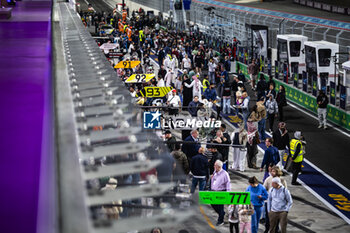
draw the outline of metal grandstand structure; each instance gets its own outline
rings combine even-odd
[[[245,26],[254,24],[263,25],[268,27],[268,33],[269,47],[273,48],[277,48],[277,34],[298,34],[306,36],[312,41],[326,40],[327,41],[339,44],[339,52],[344,53],[348,52],[348,47],[350,44],[350,31],[327,27],[320,26],[313,24],[300,22],[284,18],[280,18],[253,13],[249,12],[217,7],[218,8],[212,7],[192,0],[191,9],[187,21],[190,21],[198,25],[200,30],[209,35],[213,35],[225,41],[230,42],[235,37],[242,42],[241,46],[248,46],[248,42],[250,38],[249,29]],[[169,11],[170,1],[154,0],[134,0],[132,1],[165,12]],[[339,63],[345,62],[349,57],[345,54],[339,54]],[[208,8],[212,8],[212,10],[208,10]]]

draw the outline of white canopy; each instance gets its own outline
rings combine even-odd
[[[350,72],[350,61],[349,61],[342,63],[343,70],[344,69],[349,70]]]

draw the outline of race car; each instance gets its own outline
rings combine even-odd
[[[108,24],[104,24],[106,25],[102,25],[100,28],[100,31],[104,31],[106,35],[109,35],[113,33],[114,31],[114,30],[113,26],[112,26]]]

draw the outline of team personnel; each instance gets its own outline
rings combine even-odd
[[[290,139],[289,136],[287,128],[286,130],[286,125],[284,122],[280,122],[278,125],[278,129],[273,132],[273,139],[275,147],[277,148],[279,152],[280,160],[277,165],[278,165],[280,169],[282,169],[282,165],[283,157],[284,154],[286,149],[289,147],[289,143]]]
[[[292,185],[301,185],[297,181],[298,176],[301,171],[301,169],[303,158],[304,152],[303,143],[301,139],[303,138],[301,133],[300,131],[296,131],[294,134],[294,140],[293,138],[290,142],[289,153],[291,157],[292,161],[293,174],[292,179]]]
[[[327,116],[327,110],[328,98],[324,93],[321,89],[317,97],[318,111],[317,109],[318,115],[319,124],[318,128],[322,128],[327,129],[327,124],[326,120]]]

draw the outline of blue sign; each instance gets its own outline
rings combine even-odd
[[[340,108],[344,109],[345,111],[346,107],[346,87],[342,85],[338,85],[340,86]]]
[[[143,128],[146,129],[161,129],[161,117],[160,119],[161,113],[157,112],[144,112],[143,117]]]
[[[184,11],[185,10],[190,10],[191,2],[191,0],[183,0]]]
[[[275,79],[279,79],[279,63],[276,59],[275,62]]]
[[[308,76],[307,72],[303,71],[302,76],[303,86],[303,90],[304,92],[308,92]]]

